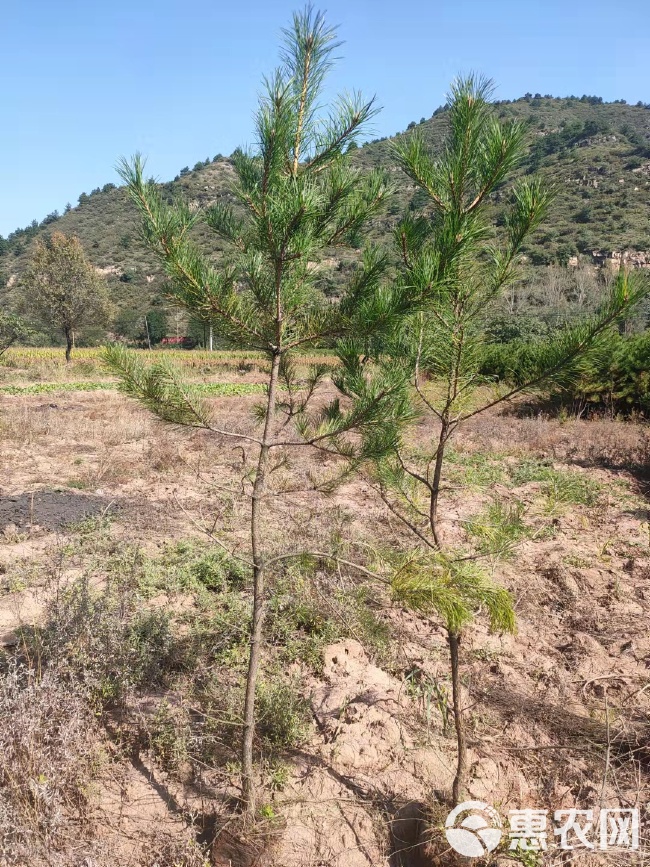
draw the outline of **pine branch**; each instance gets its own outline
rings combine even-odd
[[[164,421],[183,426],[204,428],[228,437],[259,443],[257,438],[215,427],[212,422],[212,416],[208,405],[183,382],[178,371],[168,364],[160,363],[148,367],[142,363],[137,353],[115,344],[105,348],[102,354],[102,360],[109,370],[119,378],[118,389],[125,394],[135,399]]]

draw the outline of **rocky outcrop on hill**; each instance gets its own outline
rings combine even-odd
[[[617,272],[622,266],[633,269],[642,268],[650,268],[650,251],[625,250],[621,251],[603,252],[599,250],[594,250],[591,254],[594,265],[608,267]]]

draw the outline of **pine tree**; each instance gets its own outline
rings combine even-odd
[[[455,81],[448,99],[448,136],[439,156],[429,151],[418,129],[392,147],[397,163],[427,198],[427,214],[406,217],[395,231],[402,272],[396,295],[410,292],[417,301],[417,312],[406,316],[396,338],[381,347],[380,352],[410,366],[412,413],[433,418],[439,433],[432,443],[420,442],[417,456],[407,451],[400,433],[395,438],[396,446],[390,458],[381,458],[376,469],[377,485],[385,502],[411,531],[426,553],[410,559],[395,572],[395,592],[410,605],[439,612],[445,624],[449,641],[458,760],[453,789],[454,803],[461,798],[466,776],[466,750],[461,700],[459,651],[462,629],[477,609],[487,610],[493,628],[514,629],[514,616],[509,595],[472,563],[447,551],[440,527],[439,508],[446,449],[462,423],[526,390],[571,375],[584,355],[609,338],[612,325],[646,294],[647,284],[621,271],[608,300],[594,316],[537,344],[528,361],[526,375],[507,388],[480,375],[490,306],[517,277],[523,243],[544,217],[551,196],[535,178],[517,182],[507,193],[508,203],[502,229],[496,229],[490,217],[490,196],[503,187],[526,151],[525,126],[522,122],[499,122],[490,102],[492,83],[473,76]],[[493,392],[486,398],[486,386],[493,385]]]
[[[338,44],[335,31],[326,25],[323,15],[308,8],[293,17],[292,27],[285,31],[281,67],[267,79],[256,117],[257,148],[252,152],[234,151],[236,207],[219,204],[202,214],[182,202],[169,206],[154,183],[144,179],[142,158],[121,162],[120,172],[142,216],[146,240],[160,258],[171,281],[173,300],[199,321],[211,323],[220,341],[261,351],[268,361],[267,394],[258,416],[259,432],[249,436],[228,430],[214,422],[209,407],[182,383],[176,371],[163,364],[144,369],[134,354],[112,346],[105,355],[112,370],[121,377],[122,388],[169,422],[206,428],[245,443],[258,452],[251,486],[250,559],[253,581],[253,606],[242,742],[243,801],[249,814],[255,811],[253,752],[255,725],[255,689],[259,672],[268,583],[273,569],[284,557],[269,558],[262,513],[273,506],[269,478],[288,448],[310,445],[346,456],[352,467],[392,445],[390,433],[398,424],[389,418],[408,408],[393,396],[403,390],[404,376],[399,367],[379,364],[371,373],[360,367],[358,356],[345,350],[348,335],[377,333],[386,315],[380,282],[387,258],[374,249],[367,250],[339,305],[330,304],[317,289],[318,264],[330,247],[358,243],[369,219],[377,213],[388,191],[381,173],[359,174],[344,157],[374,114],[373,102],[356,95],[339,98],[322,121],[322,88]],[[311,410],[312,400],[327,371],[322,365],[313,366],[306,381],[298,381],[294,360],[295,354],[325,339],[339,341],[345,362],[335,375],[344,390],[355,395],[354,409],[346,409],[337,401],[321,410]],[[189,230],[202,218],[228,246],[228,255],[215,266],[193,241]],[[358,450],[346,437],[350,431],[363,432],[364,450]]]

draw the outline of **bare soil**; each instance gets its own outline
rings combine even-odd
[[[115,506],[114,502],[101,497],[67,491],[41,490],[4,497],[0,496],[0,533],[12,527],[21,530],[35,527],[50,531],[58,531],[94,515],[105,514]]]
[[[470,738],[470,797],[496,805],[502,817],[521,807],[553,810],[634,807],[641,809],[641,851],[523,853],[517,857],[522,864],[645,864],[650,852],[648,764],[650,724],[650,512],[647,498],[650,440],[645,426],[611,420],[572,420],[492,414],[466,427],[455,445],[459,456],[441,507],[445,540],[459,544],[466,540],[462,526],[496,497],[522,502],[533,533],[520,544],[513,559],[495,564],[495,577],[514,594],[519,629],[515,636],[490,634],[480,615],[463,639],[463,679]],[[375,587],[375,612],[394,637],[390,652],[379,656],[353,637],[326,646],[319,672],[296,663],[295,675],[309,707],[310,725],[304,742],[284,757],[290,771],[282,786],[268,792],[266,824],[250,832],[229,812],[237,781],[222,768],[206,767],[200,777],[167,772],[145,750],[126,758],[113,747],[113,732],[106,730],[104,748],[113,758],[94,785],[92,817],[76,845],[53,856],[48,863],[76,867],[193,864],[190,860],[162,861],[152,850],[152,840],[178,847],[195,838],[208,845],[212,865],[265,864],[274,867],[368,867],[457,863],[441,832],[454,770],[454,745],[445,632],[438,621],[402,609]],[[213,434],[167,428],[115,392],[59,394],[49,405],[39,396],[3,396],[0,414],[0,571],[11,577],[0,600],[0,629],[10,650],[18,629],[44,615],[49,598],[29,576],[51,565],[52,553],[75,539],[75,526],[89,516],[111,514],[115,539],[155,553],[169,540],[206,539],[205,527],[242,557],[247,553],[245,477],[255,454]],[[405,544],[409,536],[364,479],[345,484],[329,497],[310,490],[309,477],[323,478],[337,469],[330,459],[304,450],[276,472],[278,488],[288,487],[267,523],[273,550],[330,550],[334,538],[348,556]],[[503,468],[543,458],[559,471],[578,474],[601,486],[595,503],[547,503],[540,482],[481,481],[468,462],[475,455],[492,455]],[[214,399],[214,407],[229,427],[249,431],[255,397]],[[132,698],[145,716],[165,698],[182,703],[182,699],[153,690]],[[517,864],[507,847],[483,863]],[[415,439],[433,434],[422,426]],[[75,574],[70,566],[63,583]]]

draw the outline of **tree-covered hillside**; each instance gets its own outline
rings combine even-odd
[[[525,119],[529,125],[528,155],[516,174],[537,173],[556,188],[556,196],[547,220],[531,239],[526,250],[532,268],[528,278],[539,283],[545,272],[544,265],[574,263],[576,255],[588,265],[602,260],[592,258],[595,250],[607,258],[614,252],[628,251],[637,264],[650,263],[650,105],[631,106],[621,102],[603,103],[598,97],[558,98],[528,94],[517,101],[496,103],[499,118]],[[165,293],[161,268],[139,239],[139,220],[123,189],[107,184],[104,188],[81,194],[77,204],[60,216],[55,213],[0,240],[0,297],[11,305],[19,277],[26,265],[35,239],[56,230],[79,237],[91,262],[106,275],[117,314],[123,323],[140,317]],[[387,240],[393,225],[405,210],[417,211],[427,206],[424,198],[392,162],[387,138],[361,146],[353,157],[361,170],[381,166],[389,172],[396,188],[383,213],[374,222],[372,236],[376,241]],[[171,198],[179,194],[203,208],[229,195],[232,167],[230,160],[220,156],[181,170],[174,180],[163,185],[165,195]],[[440,107],[431,118],[411,123],[408,130],[395,137],[408,136],[415,127],[435,147],[443,138],[447,120],[446,108]],[[331,258],[324,272],[322,287],[329,294],[336,294],[340,275],[346,271],[346,262]],[[498,224],[508,189],[500,189],[493,197],[494,221]],[[210,231],[199,226],[195,232]]]
[[[597,249],[606,255],[614,251],[650,251],[650,106],[603,103],[596,97],[561,99],[528,95],[516,101],[497,103],[499,118],[525,119],[530,125],[530,145],[528,155],[519,173],[538,173],[556,188],[556,197],[549,216],[528,246],[532,264],[564,263],[576,254],[589,256]],[[383,139],[363,148],[359,156],[361,166],[390,165],[389,140]],[[434,147],[440,142],[445,126],[446,111],[441,107],[428,122],[414,124]],[[423,204],[413,186],[400,180],[400,189],[391,207],[395,212],[406,207],[416,210]],[[495,199],[495,220],[499,218],[499,195]]]

